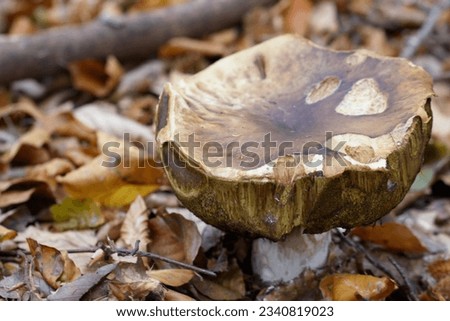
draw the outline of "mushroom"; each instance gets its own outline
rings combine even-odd
[[[421,166],[425,147],[430,137],[432,119],[430,101],[433,94],[431,77],[421,68],[404,59],[382,57],[367,51],[335,51],[320,47],[303,38],[292,35],[283,35],[224,58],[198,73],[175,83],[166,84],[160,98],[156,118],[156,140],[167,176],[177,196],[186,207],[206,222],[226,230],[276,241],[282,239],[295,228],[302,233],[322,233],[336,227],[348,228],[372,223],[386,214],[400,202],[408,190]]]

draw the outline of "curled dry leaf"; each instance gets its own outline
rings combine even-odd
[[[379,226],[367,227],[357,227],[352,230],[352,234],[360,238],[365,241],[368,241],[380,245],[390,250],[398,252],[421,253],[427,252],[427,249],[407,226],[394,222],[389,222]]]
[[[86,59],[69,64],[69,70],[73,80],[73,84],[75,88],[88,92],[97,97],[103,97],[109,94],[118,84],[123,73],[123,69],[118,60],[114,56],[109,56],[105,62],[93,59]]]
[[[13,230],[7,228],[1,225],[0,226],[0,242],[3,242],[7,240],[11,240],[15,238],[17,236],[17,232]]]
[[[136,241],[139,241],[139,250],[143,251],[147,251],[147,247],[150,241],[149,236],[148,217],[149,211],[142,197],[138,196],[130,206],[121,227],[120,232],[120,238],[118,241],[118,246],[123,247],[130,249],[134,248]],[[148,258],[141,258],[146,266],[148,262]]]
[[[332,274],[334,275],[329,275],[323,278],[320,283],[320,289],[324,298],[328,300],[343,301],[370,300],[385,300],[393,291],[397,289],[397,286],[394,281],[386,277],[377,277],[368,275],[346,274]]]
[[[202,240],[195,223],[186,219],[179,214],[173,213],[171,214],[165,214],[155,217],[149,221],[150,235],[151,241],[148,247],[149,251],[175,260],[190,264],[192,264],[196,256],[201,245]],[[159,261],[155,263],[161,268],[170,268],[170,264]]]
[[[12,146],[10,150],[1,156],[0,163],[6,164],[10,162],[13,162],[19,165],[28,165],[39,164],[47,161],[51,158],[48,152],[43,146],[48,143],[51,134],[45,129],[36,126],[20,137],[16,143]]]
[[[59,175],[63,175],[73,170],[74,168],[71,162],[65,159],[61,158],[53,158],[53,159],[45,163],[33,166],[27,169],[26,177],[37,180],[45,181],[50,186],[54,188],[56,184],[55,178]]]
[[[136,140],[143,143],[145,148],[153,148],[154,136],[150,128],[130,119],[116,113],[114,105],[103,102],[97,102],[79,107],[74,113],[77,120],[86,126],[97,131],[103,132],[116,137],[122,137],[124,139]],[[153,154],[153,151],[148,150],[148,154]]]
[[[181,269],[164,269],[162,270],[152,270],[146,272],[149,277],[153,278],[166,285],[175,287],[183,285],[189,282],[193,278],[194,274],[193,270]]]
[[[143,300],[151,294],[154,299],[161,300],[164,296],[164,289],[160,283],[154,279],[141,280],[143,281],[127,283],[121,283],[116,281],[112,281],[108,284],[113,296],[117,299],[121,301],[130,300]]]
[[[136,241],[140,240],[139,250],[146,251],[147,249],[147,245],[150,241],[149,239],[148,216],[149,211],[142,197],[138,196],[130,206],[124,220],[120,231],[121,233],[118,243],[119,246],[122,246],[121,243],[125,245],[125,247],[130,248],[134,248]]]
[[[102,150],[101,154],[95,158],[89,163],[71,172],[63,177],[58,177],[58,182],[62,184],[69,195],[74,198],[82,199],[89,198],[104,205],[118,207],[129,204],[139,195],[146,195],[158,189],[163,181],[163,173],[161,169],[156,167],[155,163],[152,158],[145,156],[137,147],[129,145],[125,146],[124,142],[105,134],[99,133],[99,146]]]
[[[146,273],[147,268],[140,259],[136,263],[120,263],[114,274],[111,278],[112,280],[109,285],[113,296],[120,300],[141,300],[150,295],[156,299],[161,300],[164,295],[164,288],[160,282],[153,278],[149,278]]]
[[[427,295],[425,299],[450,300],[450,259],[440,259],[431,263],[428,267],[428,271],[431,275],[436,281],[436,285],[435,283],[428,292],[432,295]]]
[[[212,41],[202,40],[195,39],[183,37],[176,37],[178,38],[173,38],[166,44],[160,48],[159,53],[160,57],[167,58],[177,56],[184,55],[188,53],[196,53],[200,54],[204,56],[225,56],[229,51],[226,46]]]
[[[0,208],[8,206],[27,202],[31,199],[37,200],[35,208],[31,209],[33,211],[38,210],[47,204],[54,202],[54,196],[49,185],[45,182],[38,180],[23,178],[19,178],[4,182],[0,182]]]
[[[117,267],[117,264],[114,263],[103,266],[94,272],[84,274],[74,281],[69,283],[62,286],[54,293],[46,298],[50,301],[73,301],[80,300],[84,294],[97,284]]]
[[[76,266],[74,262],[69,258],[65,252],[61,252],[55,248],[40,244],[33,239],[29,238],[27,240],[32,257],[33,255],[36,270],[40,272],[45,281],[53,288],[56,289],[60,287],[61,283],[71,282],[76,279],[81,275],[80,271]]]
[[[194,301],[196,300],[191,297],[176,291],[170,289],[166,289],[165,295],[164,298],[165,301]]]

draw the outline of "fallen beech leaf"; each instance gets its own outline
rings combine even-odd
[[[50,204],[54,203],[54,195],[47,183],[39,180],[30,179],[25,177],[26,178],[19,178],[4,182],[0,182],[0,207],[5,207],[10,205],[23,203],[34,200],[32,211],[37,211]]]
[[[7,241],[5,240],[10,240],[14,239],[17,235],[17,232],[13,230],[7,228],[1,225],[0,226],[0,242]]]
[[[36,165],[27,169],[26,176],[27,178],[44,181],[48,183],[50,187],[55,187],[56,184],[55,177],[59,175],[63,175],[69,172],[74,169],[72,163],[67,160],[60,158],[54,158],[47,162],[42,164]]]
[[[147,148],[149,154],[153,154],[155,152],[149,149],[154,147],[146,145],[156,141],[150,128],[124,116],[117,113],[114,105],[104,102],[96,102],[79,107],[74,111],[74,115],[78,121],[89,128],[98,132],[102,132],[114,137],[123,137],[124,141],[128,137],[129,141],[124,143],[131,143],[131,141],[144,142],[144,148]],[[101,137],[99,139],[99,146],[102,147],[107,141]]]
[[[106,276],[114,270],[118,266],[114,262],[113,264],[109,264],[99,268],[96,272],[84,274],[74,281],[66,284],[62,286],[54,293],[48,296],[47,299],[50,301],[73,301],[80,300],[84,294],[97,284]]]
[[[194,274],[193,270],[181,269],[164,269],[162,270],[152,270],[146,272],[149,277],[153,278],[166,285],[175,287],[183,285],[189,282],[193,278]]]
[[[118,60],[114,56],[109,56],[105,63],[94,59],[87,59],[75,62],[69,64],[69,70],[73,80],[73,84],[75,88],[86,91],[98,97],[103,97],[109,94],[118,84],[123,73],[123,69]]]
[[[448,276],[450,276],[450,259],[446,259],[448,260],[437,260],[428,265],[428,270],[429,272],[435,280],[439,280],[444,278]]]
[[[160,282],[155,279],[148,277],[146,273],[147,269],[144,262],[139,259],[136,264],[132,263],[121,263],[116,270],[114,274],[114,277],[109,284],[112,293],[118,300],[141,300],[150,295],[160,301],[164,295],[164,289]]]
[[[79,199],[84,199],[88,198],[107,206],[118,207],[126,205],[130,203],[139,195],[146,195],[158,189],[163,181],[163,172],[161,168],[156,168],[154,161],[150,158],[143,156],[141,151],[136,146],[124,146],[124,142],[116,139],[105,134],[99,133],[99,141],[106,141],[103,152],[89,163],[69,173],[63,177],[58,177],[57,181],[63,184],[66,191],[71,197]],[[99,146],[104,146],[100,142]]]
[[[143,300],[151,294],[153,299],[157,300],[161,300],[164,296],[164,289],[161,284],[157,281],[153,279],[149,279],[130,283],[123,283],[112,281],[109,283],[109,287],[112,293],[117,299],[121,301],[130,300]]]
[[[0,158],[0,163],[7,164],[10,162],[20,165],[31,165],[43,163],[49,160],[50,156],[47,150],[44,149],[44,145],[49,142],[50,135],[48,131],[42,128],[35,126],[23,135],[18,140],[7,153],[3,154]]]
[[[394,251],[403,252],[422,253],[427,252],[427,249],[407,226],[394,222],[389,222],[382,225],[370,227],[357,227],[352,230],[352,234],[361,238],[362,240],[372,242],[381,245],[390,250]]]
[[[70,282],[78,278],[81,273],[74,263],[67,255],[52,247],[40,244],[33,239],[29,238],[27,240],[30,251],[34,259],[36,271],[39,271],[44,279],[51,287],[55,289],[59,288],[61,282]]]
[[[148,217],[149,211],[144,201],[141,196],[138,196],[132,204],[131,204],[123,222],[120,232],[121,232],[120,238],[118,241],[118,246],[123,247],[121,243],[123,243],[125,247],[129,249],[133,249],[137,240],[140,240],[139,246],[139,250],[143,251],[147,251],[147,246],[150,241],[149,236]]]
[[[447,276],[439,280],[436,285],[432,288],[432,292],[439,298],[447,301],[450,300],[450,277],[448,274]]]
[[[310,0],[292,0],[287,10],[285,15],[285,19],[284,23],[285,31],[289,33],[295,33],[304,36],[306,35],[313,6]]]
[[[383,300],[390,295],[393,291],[397,289],[397,285],[390,279],[386,277],[377,277],[368,275],[346,274],[334,274],[326,276],[322,279],[319,286],[323,296],[326,300],[345,301],[368,300]]]
[[[19,190],[15,190],[3,192],[0,195],[0,208],[3,208],[11,205],[20,204],[27,202],[35,191],[35,187],[30,189],[24,190],[23,191]]]
[[[211,41],[201,40],[183,37],[176,37],[171,39],[168,43],[162,46],[159,51],[159,56],[164,58],[168,58],[176,56],[184,55],[190,52],[198,53],[204,56],[223,56],[228,55],[229,51],[226,46]]]
[[[28,289],[24,286],[25,284],[24,282],[25,278],[24,269],[21,269],[11,275],[4,278],[0,281],[0,297],[4,299],[21,300],[23,296]]]
[[[195,223],[189,220],[187,220],[179,214],[173,213],[171,214],[164,214],[154,218],[149,221],[150,235],[151,241],[149,245],[149,251],[172,259],[190,264],[192,264],[196,256],[201,245],[201,237]],[[161,268],[171,268],[170,264],[165,262],[157,261],[155,263]]]
[[[54,227],[60,231],[76,229],[96,228],[104,223],[104,218],[99,207],[96,203],[89,199],[83,200],[78,200],[67,197],[60,204],[56,204],[50,207],[50,211],[55,222]]]
[[[165,301],[194,301],[196,300],[191,297],[176,291],[170,289],[166,289],[165,295],[164,298]]]

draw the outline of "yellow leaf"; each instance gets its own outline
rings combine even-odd
[[[78,200],[66,197],[61,204],[56,204],[50,207],[50,211],[56,223],[55,226],[58,230],[62,230],[81,229],[98,227],[104,223],[104,217],[103,217],[99,207],[96,203],[91,200]]]
[[[58,182],[63,184],[66,191],[71,197],[79,199],[84,199],[88,198],[107,206],[119,207],[130,204],[138,195],[144,196],[158,189],[163,180],[163,172],[161,168],[156,168],[152,159],[143,155],[136,147],[130,146],[125,146],[124,142],[102,133],[99,133],[99,142],[106,142],[107,145],[100,143],[98,147],[109,146],[107,151],[102,153],[87,164],[71,172],[63,177],[58,177]],[[115,156],[114,160],[111,160],[111,155]]]
[[[320,289],[325,299],[339,301],[373,300],[383,300],[398,288],[394,281],[386,277],[377,277],[368,275],[338,274],[332,274],[334,275],[329,275],[323,278],[320,283]]]

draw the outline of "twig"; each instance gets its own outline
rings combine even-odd
[[[388,276],[392,279],[395,280],[395,278],[391,272],[382,265],[378,263],[376,259],[362,246],[361,245],[350,238],[345,236],[340,230],[337,230],[338,235],[341,239],[342,240],[350,246],[356,249],[363,254],[370,263],[379,270]]]
[[[100,249],[104,250],[108,255],[116,253],[121,256],[126,256],[147,257],[156,260],[158,260],[191,270],[208,276],[217,277],[216,273],[212,272],[212,271],[195,266],[194,265],[182,262],[172,259],[150,252],[136,250],[136,246],[134,249],[130,250],[115,247],[115,246],[108,245],[108,246],[93,247],[89,248],[71,249],[65,250],[68,254],[88,253],[92,253]],[[29,255],[31,252],[22,250],[19,252]]]
[[[274,4],[276,0],[194,0],[183,4],[139,14],[121,16],[110,18],[101,18],[92,22],[77,26],[69,26],[49,29],[30,36],[10,37],[0,37],[0,84],[5,84],[18,79],[51,75],[59,71],[73,61],[88,58],[104,58],[109,55],[113,55],[120,59],[148,58],[152,53],[171,38],[177,36],[198,37],[233,26],[240,21],[243,15],[254,7]]]
[[[388,257],[388,259],[391,263],[396,269],[404,281],[405,285],[408,290],[408,294],[411,300],[414,301],[419,301],[419,299],[417,295],[415,286],[411,283],[409,278],[406,275],[403,269],[392,257]]]
[[[418,300],[414,287],[406,277],[401,268],[391,257],[388,257],[389,260],[399,273],[404,282],[400,282],[390,271],[380,264],[377,261],[362,245],[347,237],[339,230],[337,230],[338,236],[345,242],[352,247],[353,247],[363,254],[370,263],[375,267],[381,271],[390,278],[400,285],[403,284],[408,290],[407,294],[410,299],[414,301]]]
[[[420,28],[411,36],[408,39],[405,46],[400,55],[405,58],[410,58],[414,55],[421,44],[433,30],[436,23],[444,10],[450,6],[450,0],[444,0],[437,4],[432,7],[425,21]]]

